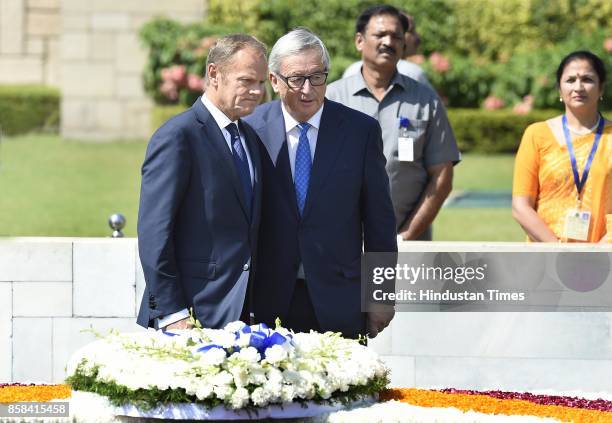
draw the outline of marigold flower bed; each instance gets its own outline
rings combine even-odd
[[[2,384],[0,387],[0,403],[31,402],[46,402],[55,399],[65,399],[71,397],[71,388],[67,385],[34,385],[12,384]]]
[[[465,412],[472,411],[488,414],[517,415],[547,417],[569,422],[612,422],[612,401],[600,399],[594,400],[572,397],[541,395],[526,393],[495,391],[482,391],[447,389],[437,391],[411,388],[402,389],[388,389],[381,392],[380,397],[381,401],[395,400],[417,406],[442,408],[447,407],[454,407]],[[9,403],[29,401],[45,402],[56,399],[66,399],[71,397],[71,391],[68,385],[30,385],[17,384],[0,384],[0,403]]]
[[[540,395],[524,392],[486,391],[461,390],[450,388],[441,390],[439,392],[460,394],[479,395],[487,395],[495,398],[504,399],[515,399],[524,400],[544,405],[558,405],[570,407],[612,412],[612,401],[608,401],[603,399],[597,399],[593,400],[575,397],[548,395]]]
[[[522,399],[501,399],[475,391],[468,393],[446,392],[423,390],[411,388],[389,389],[381,392],[380,397],[381,401],[395,400],[418,406],[429,407],[454,407],[464,411],[474,411],[487,414],[520,415],[554,418],[563,421],[573,422],[577,421],[584,422],[607,422],[612,421],[612,412],[593,410],[560,405],[545,405]]]

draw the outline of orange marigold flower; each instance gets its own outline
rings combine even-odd
[[[71,388],[67,385],[32,385],[30,386],[8,386],[0,388],[0,403],[31,402],[44,402],[56,399],[65,399],[71,397]]]
[[[474,411],[487,414],[520,415],[555,418],[562,421],[573,422],[577,421],[584,422],[597,422],[612,421],[612,413],[608,412],[574,408],[554,405],[542,405],[523,400],[511,400],[494,398],[485,395],[446,393],[410,388],[384,390],[380,395],[381,401],[396,400],[418,406],[427,407],[454,407],[464,411]]]

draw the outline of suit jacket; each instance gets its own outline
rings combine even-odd
[[[190,109],[171,119],[156,131],[149,142],[143,167],[138,227],[139,252],[146,282],[146,286],[137,322],[144,327],[154,327],[155,320],[185,308],[193,308],[196,317],[206,327],[220,328],[229,322],[239,319],[245,298],[248,281],[255,255],[261,204],[261,165],[257,136],[248,126],[240,123],[240,129],[245,138],[254,171],[254,194],[251,217],[247,211],[243,189],[231,153],[220,129],[199,97]]]
[[[263,183],[262,208],[254,298],[255,319],[271,324],[275,318],[287,315],[295,284],[299,262],[303,263],[307,286],[321,330],[341,331],[346,337],[365,333],[365,318],[361,311],[360,286],[362,244],[367,252],[397,252],[395,222],[383,152],[380,126],[375,119],[333,101],[325,100],[303,216],[299,215],[289,160],[285,126],[279,100],[259,106],[245,121],[254,128],[262,142],[261,150]]]

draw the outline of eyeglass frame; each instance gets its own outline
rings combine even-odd
[[[322,86],[326,83],[329,73],[327,70],[322,72],[317,72],[307,75],[301,75],[285,76],[279,73],[273,73],[278,77],[291,89],[301,89],[306,82],[307,79],[312,87]],[[325,75],[325,78],[321,84],[313,84],[311,78],[316,75]],[[297,86],[292,86],[289,82],[289,78],[302,78],[302,83]]]

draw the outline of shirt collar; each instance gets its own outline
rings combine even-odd
[[[281,100],[281,107],[284,119],[285,127],[287,133],[294,129],[299,123],[286,109],[284,104]],[[320,128],[320,124],[324,103],[318,110],[307,122],[313,127],[318,130]]]
[[[205,93],[201,98],[204,105],[208,110],[217,124],[221,129],[225,129],[227,125],[234,122],[237,126],[239,121],[231,121],[229,117],[226,115],[206,97]]]
[[[351,90],[352,95],[356,94],[364,89],[370,91],[361,71],[361,67],[359,71],[356,75],[352,76],[353,80],[353,86]],[[400,73],[396,70],[394,75],[390,82],[390,87],[396,85],[397,85],[406,90],[406,85],[403,78],[401,77]]]

